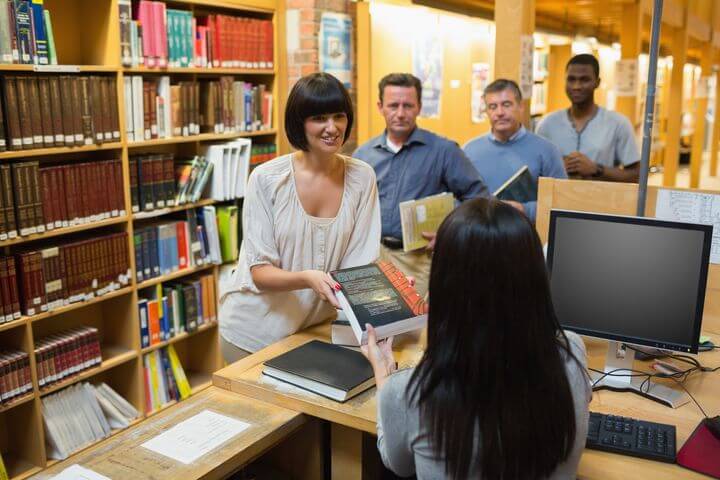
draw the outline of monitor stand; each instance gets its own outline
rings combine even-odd
[[[590,372],[591,380],[594,386],[592,390],[605,389],[617,391],[630,391],[664,404],[672,408],[677,408],[691,401],[686,392],[677,390],[651,381],[644,381],[647,377],[615,376],[608,375],[598,381],[603,375],[596,372]],[[619,374],[630,374],[633,367],[636,352],[619,342],[609,340],[604,372],[606,373],[615,371]]]

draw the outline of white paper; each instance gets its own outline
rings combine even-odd
[[[189,464],[231,439],[250,427],[250,424],[208,410],[204,410],[198,414],[180,423],[163,433],[142,444],[143,447],[160,454],[185,464]]]
[[[57,475],[51,477],[51,480],[110,480],[109,478],[79,465],[75,464],[67,468]]]
[[[710,258],[710,263],[720,264],[720,195],[696,192],[660,189],[657,196],[655,217],[659,219],[713,225],[713,231]]]
[[[638,63],[637,59],[621,59],[616,62],[615,83],[615,90],[617,97],[631,97],[636,95],[637,91],[638,67]]]
[[[520,78],[519,86],[524,99],[530,99],[532,96],[532,91],[534,82],[533,73],[534,47],[534,40],[532,35],[521,35],[521,55]]]

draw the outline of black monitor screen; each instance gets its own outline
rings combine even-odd
[[[681,351],[697,352],[705,293],[712,227],[636,217],[622,217],[574,212],[551,211],[548,257],[553,302],[560,324],[565,328],[590,336]]]

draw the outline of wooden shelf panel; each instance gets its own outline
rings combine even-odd
[[[149,412],[146,414],[146,418],[148,418],[159,413],[164,410],[178,403],[176,400],[171,400],[171,401],[164,405],[159,408]]]
[[[30,64],[0,64],[0,72],[34,72],[38,67],[38,71],[44,73],[62,73],[85,72],[91,73],[96,72],[100,73],[105,72],[118,72],[120,69],[119,65],[112,66],[108,65],[60,65],[38,66]]]
[[[146,354],[156,350],[178,342],[184,340],[202,332],[208,330],[217,326],[219,322],[215,321],[204,324],[200,326],[195,330],[191,332],[186,332],[176,335],[168,340],[143,348],[141,351],[142,354]]]
[[[109,226],[128,222],[128,215],[123,216],[113,217],[104,220],[93,222],[62,228],[57,228],[52,230],[48,230],[42,233],[19,237],[3,241],[0,241],[0,248],[18,244],[24,243],[71,234],[77,232]]]
[[[129,286],[104,294],[106,295],[98,296],[90,300],[70,304],[53,310],[29,317],[22,317],[22,319],[29,319],[34,322],[82,308],[97,303],[105,301],[109,299],[130,293],[133,287]]]
[[[137,67],[130,67],[123,70],[126,74],[156,74],[160,75],[169,74],[188,74],[211,75],[273,75],[276,73],[275,69],[245,68],[215,68],[193,67],[177,67],[159,68]]]
[[[265,130],[249,132],[239,132],[219,134],[206,133],[181,137],[161,138],[138,142],[128,142],[128,148],[131,149],[155,146],[181,143],[213,141],[230,140],[237,138],[254,137],[268,135],[273,135],[277,133],[276,129]]]
[[[0,405],[0,413],[4,412],[34,399],[35,395],[34,391],[15,399],[9,403]]]
[[[18,319],[8,322],[7,322],[0,324],[0,332],[14,328],[16,328],[21,327],[26,325],[28,317],[22,317]]]
[[[19,158],[42,156],[47,156],[65,154],[79,153],[108,150],[121,149],[123,144],[119,142],[114,142],[97,145],[86,145],[70,147],[62,147],[42,148],[10,151],[0,152],[0,161]]]
[[[212,205],[218,202],[212,199],[202,199],[197,202],[184,204],[166,208],[163,208],[145,212],[140,212],[133,214],[133,220],[141,220],[159,217],[172,213],[186,210],[211,205]]]
[[[103,355],[103,361],[99,366],[83,371],[67,379],[40,390],[40,395],[43,396],[50,394],[78,382],[88,379],[97,374],[127,362],[137,357],[137,352],[134,350],[130,350],[123,348],[111,346],[101,346],[101,350]]]
[[[207,264],[196,267],[179,270],[170,274],[150,279],[137,284],[137,288],[138,290],[153,286],[162,283],[174,280],[200,272],[208,270],[214,267],[216,264]]]

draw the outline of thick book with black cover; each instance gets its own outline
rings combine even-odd
[[[314,340],[265,362],[263,372],[266,375],[340,402],[343,402],[372,387],[375,383],[372,367],[365,357],[359,352],[318,340]]]
[[[396,266],[389,262],[382,261],[368,265],[344,269],[331,272],[332,277],[341,285],[341,290],[335,294],[360,344],[367,344],[366,324],[370,324],[375,328],[378,340],[424,327],[427,319],[427,304],[410,284],[407,278]]]
[[[501,200],[512,200],[520,203],[524,203],[537,200],[537,184],[532,177],[527,166],[523,166],[517,171],[500,187],[494,192],[494,196]]]

